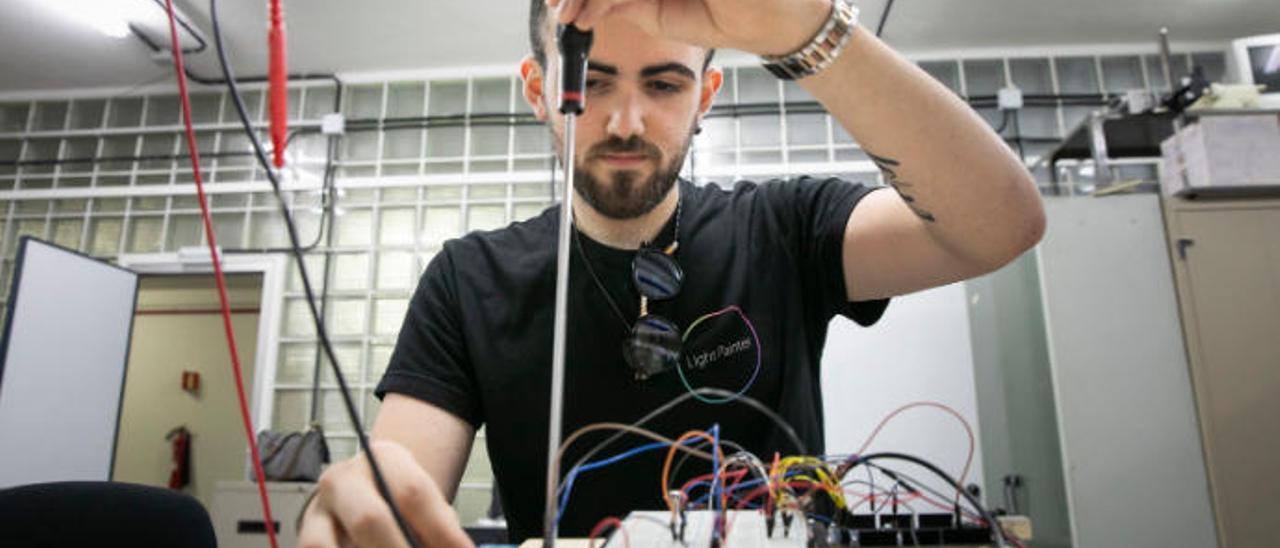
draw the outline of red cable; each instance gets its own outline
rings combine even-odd
[[[623,541],[623,548],[629,548],[629,535],[623,526],[623,522],[616,517],[609,516],[602,519],[594,526],[589,535],[588,540],[588,544],[589,548],[595,548],[595,540],[604,530],[608,525],[613,525],[622,533]]]
[[[679,490],[685,493],[687,497],[691,488],[695,483],[702,481],[710,482],[714,478],[714,474],[708,473],[689,479]],[[740,479],[746,474],[747,470],[742,470],[735,472],[728,472],[724,474],[724,477],[729,478]],[[732,485],[729,486],[731,489]]]
[[[885,416],[866,439],[855,455],[863,455],[885,425],[896,416],[909,409],[920,407],[932,407],[945,411],[957,419],[964,426],[969,442],[966,460],[959,479],[959,484],[963,486],[971,466],[976,445],[973,431],[967,420],[953,408],[939,402],[926,400],[913,402],[901,406]],[[837,473],[842,476],[848,470],[838,470]],[[959,497],[959,488],[956,495]]]
[[[229,349],[241,415],[252,458],[260,498],[269,541],[272,548],[279,548],[265,484],[264,473],[247,404],[237,346],[231,322],[231,315],[225,280],[217,250],[217,245],[206,198],[204,193],[200,162],[191,115],[191,108],[184,67],[182,52],[178,37],[172,0],[165,0],[168,17],[186,137],[208,245],[210,252],[221,306],[224,328]]]
[[[281,0],[270,0],[270,26],[268,38],[269,52],[269,112],[270,132],[273,148],[273,163],[277,169],[284,167],[284,155],[287,139],[287,122],[288,100],[285,38]]]

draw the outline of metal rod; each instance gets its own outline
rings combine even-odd
[[[574,159],[576,114],[566,114],[564,135],[565,165],[566,176],[562,191],[561,209],[558,244],[556,290],[549,424],[546,494],[544,521],[544,546],[550,548],[554,546],[554,540],[557,533],[557,519],[556,489],[559,482],[559,468],[555,460],[561,440],[564,373],[566,354],[567,326],[567,308],[571,230],[573,218],[572,205],[575,171]]]
[[[583,113],[585,104],[587,61],[593,38],[593,32],[581,30],[571,24],[557,27],[557,39],[559,52],[558,109],[564,116],[565,129],[563,151],[566,177],[562,195],[558,245],[555,314],[554,321],[551,390],[548,436],[547,477],[544,522],[544,548],[553,548],[558,526],[558,506],[556,502],[556,489],[559,482],[559,464],[556,459],[560,443],[562,426],[564,371],[565,366],[568,312],[567,308],[570,248],[570,239],[573,222],[572,202],[575,172],[575,132],[577,116]]]
[[[1172,81],[1171,63],[1171,59],[1168,28],[1161,28],[1159,36],[1160,57],[1163,75],[1168,85],[1171,92],[1176,90],[1180,87]]]

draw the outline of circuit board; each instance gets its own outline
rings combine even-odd
[[[673,536],[670,525],[672,513],[664,511],[634,511],[624,520],[622,530],[614,530],[604,548],[712,548],[712,528],[719,512],[703,511],[685,511],[685,526],[683,542]],[[724,544],[738,548],[806,548],[809,536],[803,520],[793,520],[789,527],[777,522],[770,536],[764,513],[754,510],[730,510],[725,517],[725,531]]]
[[[848,526],[833,527],[811,520],[778,518],[771,529],[763,512],[752,510],[734,510],[726,514],[723,546],[735,548],[805,548],[881,546],[985,546],[991,544],[991,531],[988,527],[956,526],[948,514],[853,516]],[[663,511],[636,511],[628,515],[621,530],[613,529],[604,544],[605,548],[713,548],[712,535],[715,513],[708,511],[689,511],[685,513],[686,524],[682,540],[671,532],[671,513]]]

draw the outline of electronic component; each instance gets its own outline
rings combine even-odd
[[[684,548],[704,548],[712,546],[712,530],[719,511],[700,510],[685,512],[686,526],[683,540],[672,541],[669,525],[671,514],[665,511],[634,511],[623,522],[622,530],[613,530],[604,548],[656,548],[661,547]],[[804,527],[792,527],[786,535],[782,535],[782,528],[775,529],[775,534],[770,536],[767,531],[765,515],[760,511],[733,510],[726,512],[725,521],[727,534],[725,544],[737,548],[806,548],[810,536]]]
[[[845,515],[847,526],[826,523],[815,518],[803,519],[795,516],[791,521],[797,526],[787,528],[777,527],[770,536],[766,514],[755,510],[730,510],[725,517],[727,533],[724,545],[736,548],[807,548],[881,546],[985,546],[992,544],[990,527],[966,524],[956,525],[951,514],[882,514],[878,516],[870,514]],[[711,548],[712,544],[712,531],[718,512],[700,510],[684,512],[686,526],[683,539],[673,539],[670,526],[671,514],[665,511],[634,511],[626,517],[620,529],[615,528],[603,543],[603,548]],[[1029,519],[1018,516],[1016,525],[1029,533]],[[520,548],[536,548],[540,539],[529,539]],[[783,519],[793,515],[785,512]]]

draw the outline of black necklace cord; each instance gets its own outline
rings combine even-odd
[[[610,307],[621,322],[624,332],[629,334],[631,330],[630,323],[608,289],[602,282],[586,252],[581,239],[581,231],[574,225],[573,234],[578,253],[585,265],[588,273],[596,286],[602,293]],[[666,255],[673,255],[679,247],[682,210],[684,196],[682,192],[678,195],[677,207],[675,213],[675,223],[672,243],[662,250]],[[641,246],[646,247],[650,244],[646,243]]]

